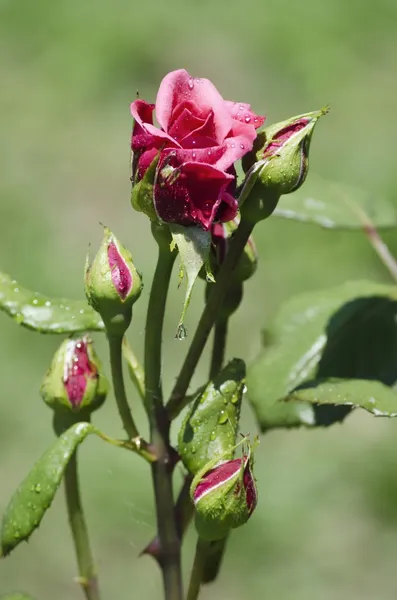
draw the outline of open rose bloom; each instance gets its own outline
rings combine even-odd
[[[236,216],[238,206],[234,194],[236,188],[234,163],[251,150],[257,135],[256,129],[264,123],[264,118],[253,113],[249,104],[225,101],[211,82],[206,79],[193,79],[186,70],[178,70],[168,74],[161,82],[155,105],[139,99],[130,105],[134,123],[131,146],[134,154],[133,169],[134,184],[140,182],[150,166],[156,164],[152,193],[155,212],[162,221],[185,226],[196,225],[207,231],[215,221],[227,222]],[[152,124],[154,110],[159,127]]]

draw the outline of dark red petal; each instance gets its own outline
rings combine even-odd
[[[127,266],[123,258],[120,254],[114,242],[111,242],[108,246],[108,258],[112,281],[115,288],[118,294],[122,300],[125,300],[133,285],[133,280],[132,275]]]
[[[194,501],[197,502],[202,496],[238,474],[241,468],[242,460],[240,457],[221,464],[212,469],[207,473],[204,476],[197,486],[194,492]]]
[[[158,215],[163,221],[177,223],[181,225],[198,225],[206,230],[210,228],[224,193],[233,178],[234,177],[207,164],[187,162],[181,162],[176,151],[161,153],[157,179],[154,192],[154,203]]]
[[[265,154],[266,157],[276,154],[283,144],[307,125],[311,120],[307,118],[302,118],[289,125],[285,127],[273,135],[271,143],[266,147]]]
[[[205,148],[215,146],[217,146],[216,135],[216,130],[214,120],[214,115],[211,110],[205,121],[201,121],[200,126],[186,134],[185,136],[181,141],[182,148]]]
[[[255,482],[250,466],[249,461],[245,468],[244,472],[243,481],[244,487],[246,491],[246,497],[247,507],[250,515],[256,507],[257,501],[257,491]]]
[[[152,114],[154,106],[142,100],[136,100],[131,105],[131,113],[135,121],[133,131],[131,143],[132,150],[146,146],[159,148],[165,145],[177,147],[180,145],[173,138],[163,131],[152,124]],[[145,135],[146,137],[143,142],[141,137],[139,137]]]
[[[238,212],[238,203],[235,197],[226,191],[222,196],[222,200],[217,211],[216,215],[216,219],[222,222],[228,222],[234,219]]]
[[[83,400],[88,378],[98,375],[96,369],[90,362],[87,349],[89,343],[83,339],[81,340],[70,340],[70,354],[65,357],[64,376],[63,381],[69,400],[73,407],[78,407]]]

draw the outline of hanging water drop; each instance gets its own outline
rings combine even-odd
[[[180,323],[178,326],[177,331],[175,336],[177,340],[182,340],[186,339],[187,335],[187,331],[183,323]]]

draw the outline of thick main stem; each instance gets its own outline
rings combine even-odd
[[[122,336],[117,336],[109,335],[108,338],[110,354],[111,369],[114,394],[121,419],[125,430],[129,439],[137,438],[139,435],[136,425],[131,413],[126,394],[123,375],[122,364]]]
[[[145,336],[145,405],[150,422],[151,438],[158,460],[152,464],[152,477],[154,490],[158,533],[160,549],[158,559],[162,571],[164,587],[165,600],[182,600],[183,596],[182,586],[180,540],[175,516],[172,483],[172,474],[173,468],[169,440],[169,423],[163,402],[161,380],[161,357],[162,333],[166,301],[175,254],[171,253],[168,245],[159,243],[159,254],[149,299]]]
[[[183,406],[183,402],[191,380],[209,335],[231,282],[231,275],[237,264],[251,233],[253,228],[253,224],[242,219],[238,228],[232,240],[229,251],[217,277],[217,281],[205,307],[190,346],[180,373],[170,397],[167,407],[168,414],[171,419],[178,415]]]
[[[83,590],[87,600],[99,600],[100,598],[91,550],[89,541],[88,532],[83,510],[80,494],[77,467],[77,449],[72,456],[66,468],[64,478],[67,508],[69,521],[76,553],[79,571],[79,576],[78,580]]]

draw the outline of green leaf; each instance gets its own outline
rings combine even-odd
[[[397,394],[395,389],[380,382],[375,380],[353,379],[336,379],[330,378],[325,380],[315,380],[306,386],[296,390],[289,395],[289,399],[296,401],[324,405],[328,404],[349,406],[362,408],[376,416],[389,417],[397,417]]]
[[[344,418],[353,406],[360,405],[360,395],[352,400],[353,387],[346,389],[349,405],[345,406],[339,405],[337,393],[345,394],[342,389],[334,384],[335,395],[334,402],[321,404],[319,393],[315,397],[315,387],[320,380],[368,380],[367,393],[363,398],[363,404],[371,398],[379,398],[379,387],[372,391],[368,385],[381,381],[385,386],[393,386],[397,378],[397,287],[365,281],[353,281],[337,287],[300,295],[285,303],[270,326],[273,336],[273,343],[265,348],[248,371],[247,383],[249,398],[263,431],[277,427],[285,427],[329,425]],[[394,393],[390,388],[387,395],[389,403]],[[282,402],[293,397],[294,402]],[[374,408],[380,409],[375,403]]]
[[[205,389],[196,399],[190,408],[181,426],[178,439],[178,449],[183,463],[190,473],[195,474],[213,459],[222,455],[224,460],[232,459],[236,442],[242,397],[244,391],[246,370],[244,362],[239,359],[234,359],[224,368],[214,380],[209,382]]]
[[[274,216],[298,221],[314,223],[326,228],[344,228],[361,229],[368,219],[377,228],[397,226],[397,211],[393,204],[378,195],[374,196],[367,192],[347,185],[331,182],[314,175],[310,175],[304,185],[294,193],[282,196],[273,214]]]
[[[206,267],[208,281],[214,281],[209,269],[208,263],[211,244],[211,233],[194,226],[188,227],[184,227],[177,225],[170,225],[173,243],[177,246],[181,260],[180,275],[181,280],[186,276],[186,293],[182,312],[178,326],[176,337],[183,340],[186,336],[186,329],[184,323],[186,313],[191,297],[194,284],[203,265]]]
[[[7,274],[0,272],[0,310],[4,311],[19,324],[27,328],[43,333],[63,334],[84,331],[101,331],[105,329],[100,317],[86,302],[66,299],[51,298],[37,292],[33,292],[21,286]]]
[[[39,525],[45,513],[50,506],[62,479],[66,467],[77,446],[85,439],[87,435],[96,432],[95,428],[89,423],[81,422],[74,425],[64,432],[36,463],[28,475],[16,490],[9,503],[2,520],[0,543],[1,551],[0,555],[7,555],[21,542],[28,539],[32,533]]]

